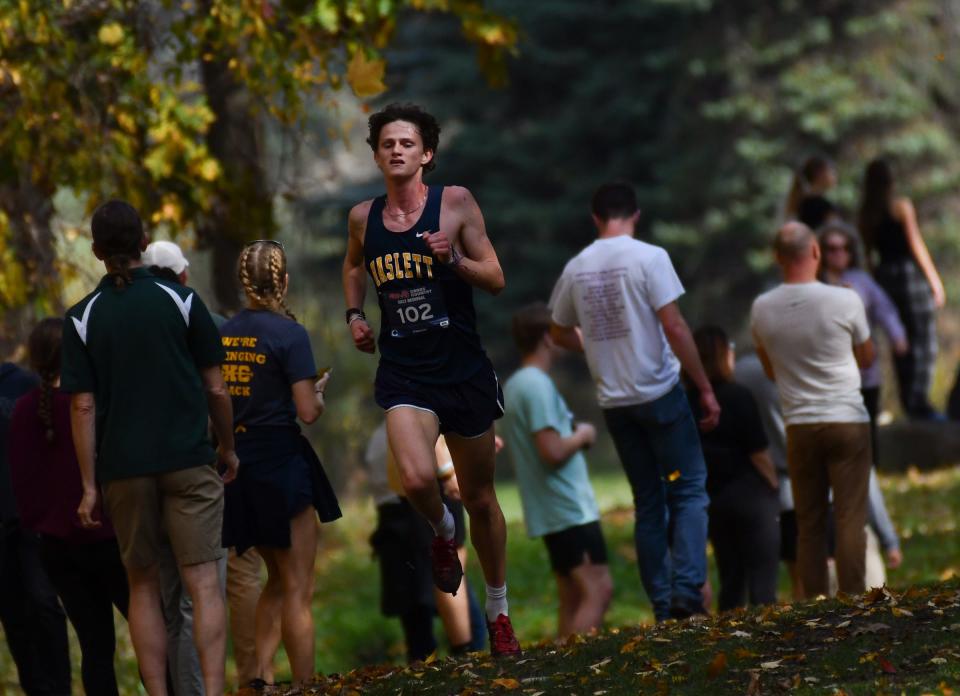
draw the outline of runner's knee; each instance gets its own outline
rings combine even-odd
[[[488,514],[497,507],[497,502],[494,490],[492,485],[475,490],[468,491],[461,489],[461,498],[465,508],[471,516]]]
[[[405,492],[409,495],[427,491],[431,489],[436,489],[437,483],[435,468],[433,466],[427,467],[418,467],[410,465],[406,466],[399,465],[398,460],[398,469],[401,482]]]

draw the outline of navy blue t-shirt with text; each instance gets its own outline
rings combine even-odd
[[[230,319],[221,328],[222,344],[227,356],[221,368],[232,400],[235,425],[248,428],[252,426],[296,426],[296,410],[292,397],[291,385],[295,382],[316,377],[316,368],[308,335],[304,327],[295,321],[271,311],[245,309]]]

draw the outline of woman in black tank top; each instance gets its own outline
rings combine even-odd
[[[895,198],[893,191],[893,178],[889,165],[882,159],[871,161],[866,170],[858,226],[865,247],[867,264],[872,267],[877,281],[892,299],[906,328],[910,349],[906,354],[894,358],[902,406],[908,415],[916,419],[937,419],[941,417],[932,407],[928,398],[936,358],[937,344],[936,339],[935,310],[943,306],[945,299],[943,284],[920,233],[912,203],[908,198]]]

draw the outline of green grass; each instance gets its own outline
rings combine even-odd
[[[373,516],[372,505],[350,506],[343,520],[330,527],[327,541],[337,547],[334,560],[321,553],[317,586],[317,605],[328,607],[322,612],[331,625],[330,631],[318,620],[318,636],[329,636],[329,640],[320,637],[319,667],[325,672],[342,672],[364,662],[403,658],[402,638],[398,623],[382,619],[376,612],[378,599],[376,566],[363,545],[371,530]],[[960,468],[939,471],[879,477],[893,518],[902,531],[905,560],[901,568],[889,573],[888,584],[894,588],[942,580],[954,573],[960,576],[960,538],[956,533],[960,484]],[[533,642],[554,636],[556,629],[556,591],[543,542],[526,538],[517,490],[513,483],[499,483],[498,494],[508,522],[508,582],[512,619],[522,642]],[[607,621],[608,626],[625,626],[652,621],[652,612],[640,584],[632,536],[632,508],[630,490],[622,474],[609,472],[591,477],[604,517],[603,521],[615,590]],[[475,588],[484,587],[477,563],[472,557],[467,569]],[[784,602],[790,599],[787,573],[781,572],[780,597]],[[711,556],[710,565],[714,588],[718,586]],[[443,635],[437,623],[437,636]]]
[[[323,527],[321,552],[318,556],[314,614],[316,619],[318,668],[325,674],[342,673],[364,665],[401,662],[404,653],[399,622],[379,615],[379,574],[367,540],[374,525],[373,505],[367,500],[349,500],[344,506],[344,519]],[[960,575],[960,538],[956,530],[960,492],[960,467],[922,474],[916,472],[880,477],[892,515],[902,533],[905,558],[902,568],[890,573],[888,584],[896,589],[944,580],[952,574]],[[502,481],[497,489],[508,523],[509,586],[512,618],[521,639],[526,645],[553,638],[556,630],[556,593],[543,542],[526,538],[516,486]],[[604,517],[603,521],[615,590],[607,625],[621,627],[622,635],[632,635],[639,625],[653,619],[640,584],[633,547],[630,490],[622,474],[613,472],[594,475],[593,482]],[[138,689],[135,662],[124,622],[118,618],[118,672],[122,693],[136,693]],[[4,684],[11,693],[17,693],[15,669],[7,651],[0,648],[0,693]],[[476,588],[483,587],[475,557],[471,557],[467,571]],[[72,652],[76,690],[80,693],[78,657],[75,640]],[[282,654],[276,662],[280,679],[288,672]],[[789,600],[785,575],[781,572],[781,600]],[[609,648],[599,645],[597,655]],[[591,675],[590,664],[581,666]],[[443,636],[438,621],[437,636]],[[668,652],[656,660],[671,657]]]
[[[465,696],[490,693],[628,695],[640,693],[675,694],[751,694],[788,692],[799,694],[952,694],[960,681],[960,580],[915,587],[901,593],[880,589],[856,597],[727,613],[721,616],[650,626],[615,629],[558,643],[548,641],[528,647],[521,659],[494,660],[479,652],[460,659],[415,664],[405,668],[366,668],[340,678],[323,679],[303,694],[458,694]]]

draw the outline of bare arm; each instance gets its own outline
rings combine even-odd
[[[656,312],[662,326],[666,338],[682,367],[699,391],[703,417],[700,422],[701,429],[705,431],[715,428],[719,420],[720,410],[711,385],[702,365],[696,346],[688,326],[680,311],[676,302],[670,302]]]
[[[291,385],[291,390],[298,417],[306,424],[311,424],[316,421],[325,410],[325,389],[330,377],[329,371],[317,380],[307,379],[297,381]]]
[[[222,375],[221,368],[217,366],[203,368],[200,373],[206,395],[209,415],[218,443],[218,461],[224,469],[223,479],[226,484],[235,479],[239,463],[235,451],[232,403]]]
[[[773,365],[762,343],[755,333],[753,335],[754,344],[758,358],[762,365],[764,372],[771,381],[776,381]]]
[[[452,245],[444,232],[424,233],[423,238],[431,252],[440,262],[451,265],[459,276],[468,283],[494,295],[499,294],[505,287],[504,275],[494,248],[486,233],[484,220],[477,202],[469,191],[462,187],[447,187],[444,192],[444,203],[454,210],[461,222],[458,241]]]
[[[561,347],[574,352],[584,352],[583,338],[581,330],[577,327],[567,327],[552,323],[550,329],[550,335],[554,342]]]
[[[914,258],[924,274],[932,290],[936,307],[942,307],[945,302],[945,293],[943,283],[930,255],[929,251],[921,235],[914,207],[909,199],[904,198],[897,201],[894,206],[894,215],[903,223],[906,233],[907,241]]]
[[[71,428],[75,450],[80,470],[83,491],[81,500],[77,513],[83,528],[96,528],[101,526],[101,522],[92,517],[98,500],[98,492],[96,484],[95,462],[96,452],[95,398],[93,393],[85,392],[72,395],[70,412]]]
[[[773,490],[779,489],[779,479],[774,465],[769,455],[769,450],[766,449],[750,454],[750,458],[753,465],[761,476]]]
[[[351,209],[348,220],[348,242],[342,270],[342,279],[346,308],[363,308],[366,286],[366,271],[363,265],[364,259],[363,247],[366,223],[371,201],[366,201]],[[356,348],[364,352],[373,353],[375,349],[375,339],[373,331],[365,319],[358,318],[351,321],[350,330]]]
[[[565,438],[552,428],[545,428],[533,434],[536,448],[541,460],[545,462],[551,469],[558,469],[578,451],[587,448],[596,441],[596,430],[594,426],[588,423],[578,423],[573,433]]]
[[[868,338],[865,342],[853,346],[853,351],[857,364],[860,369],[865,369],[869,367],[873,364],[875,357],[875,348],[872,339]]]

